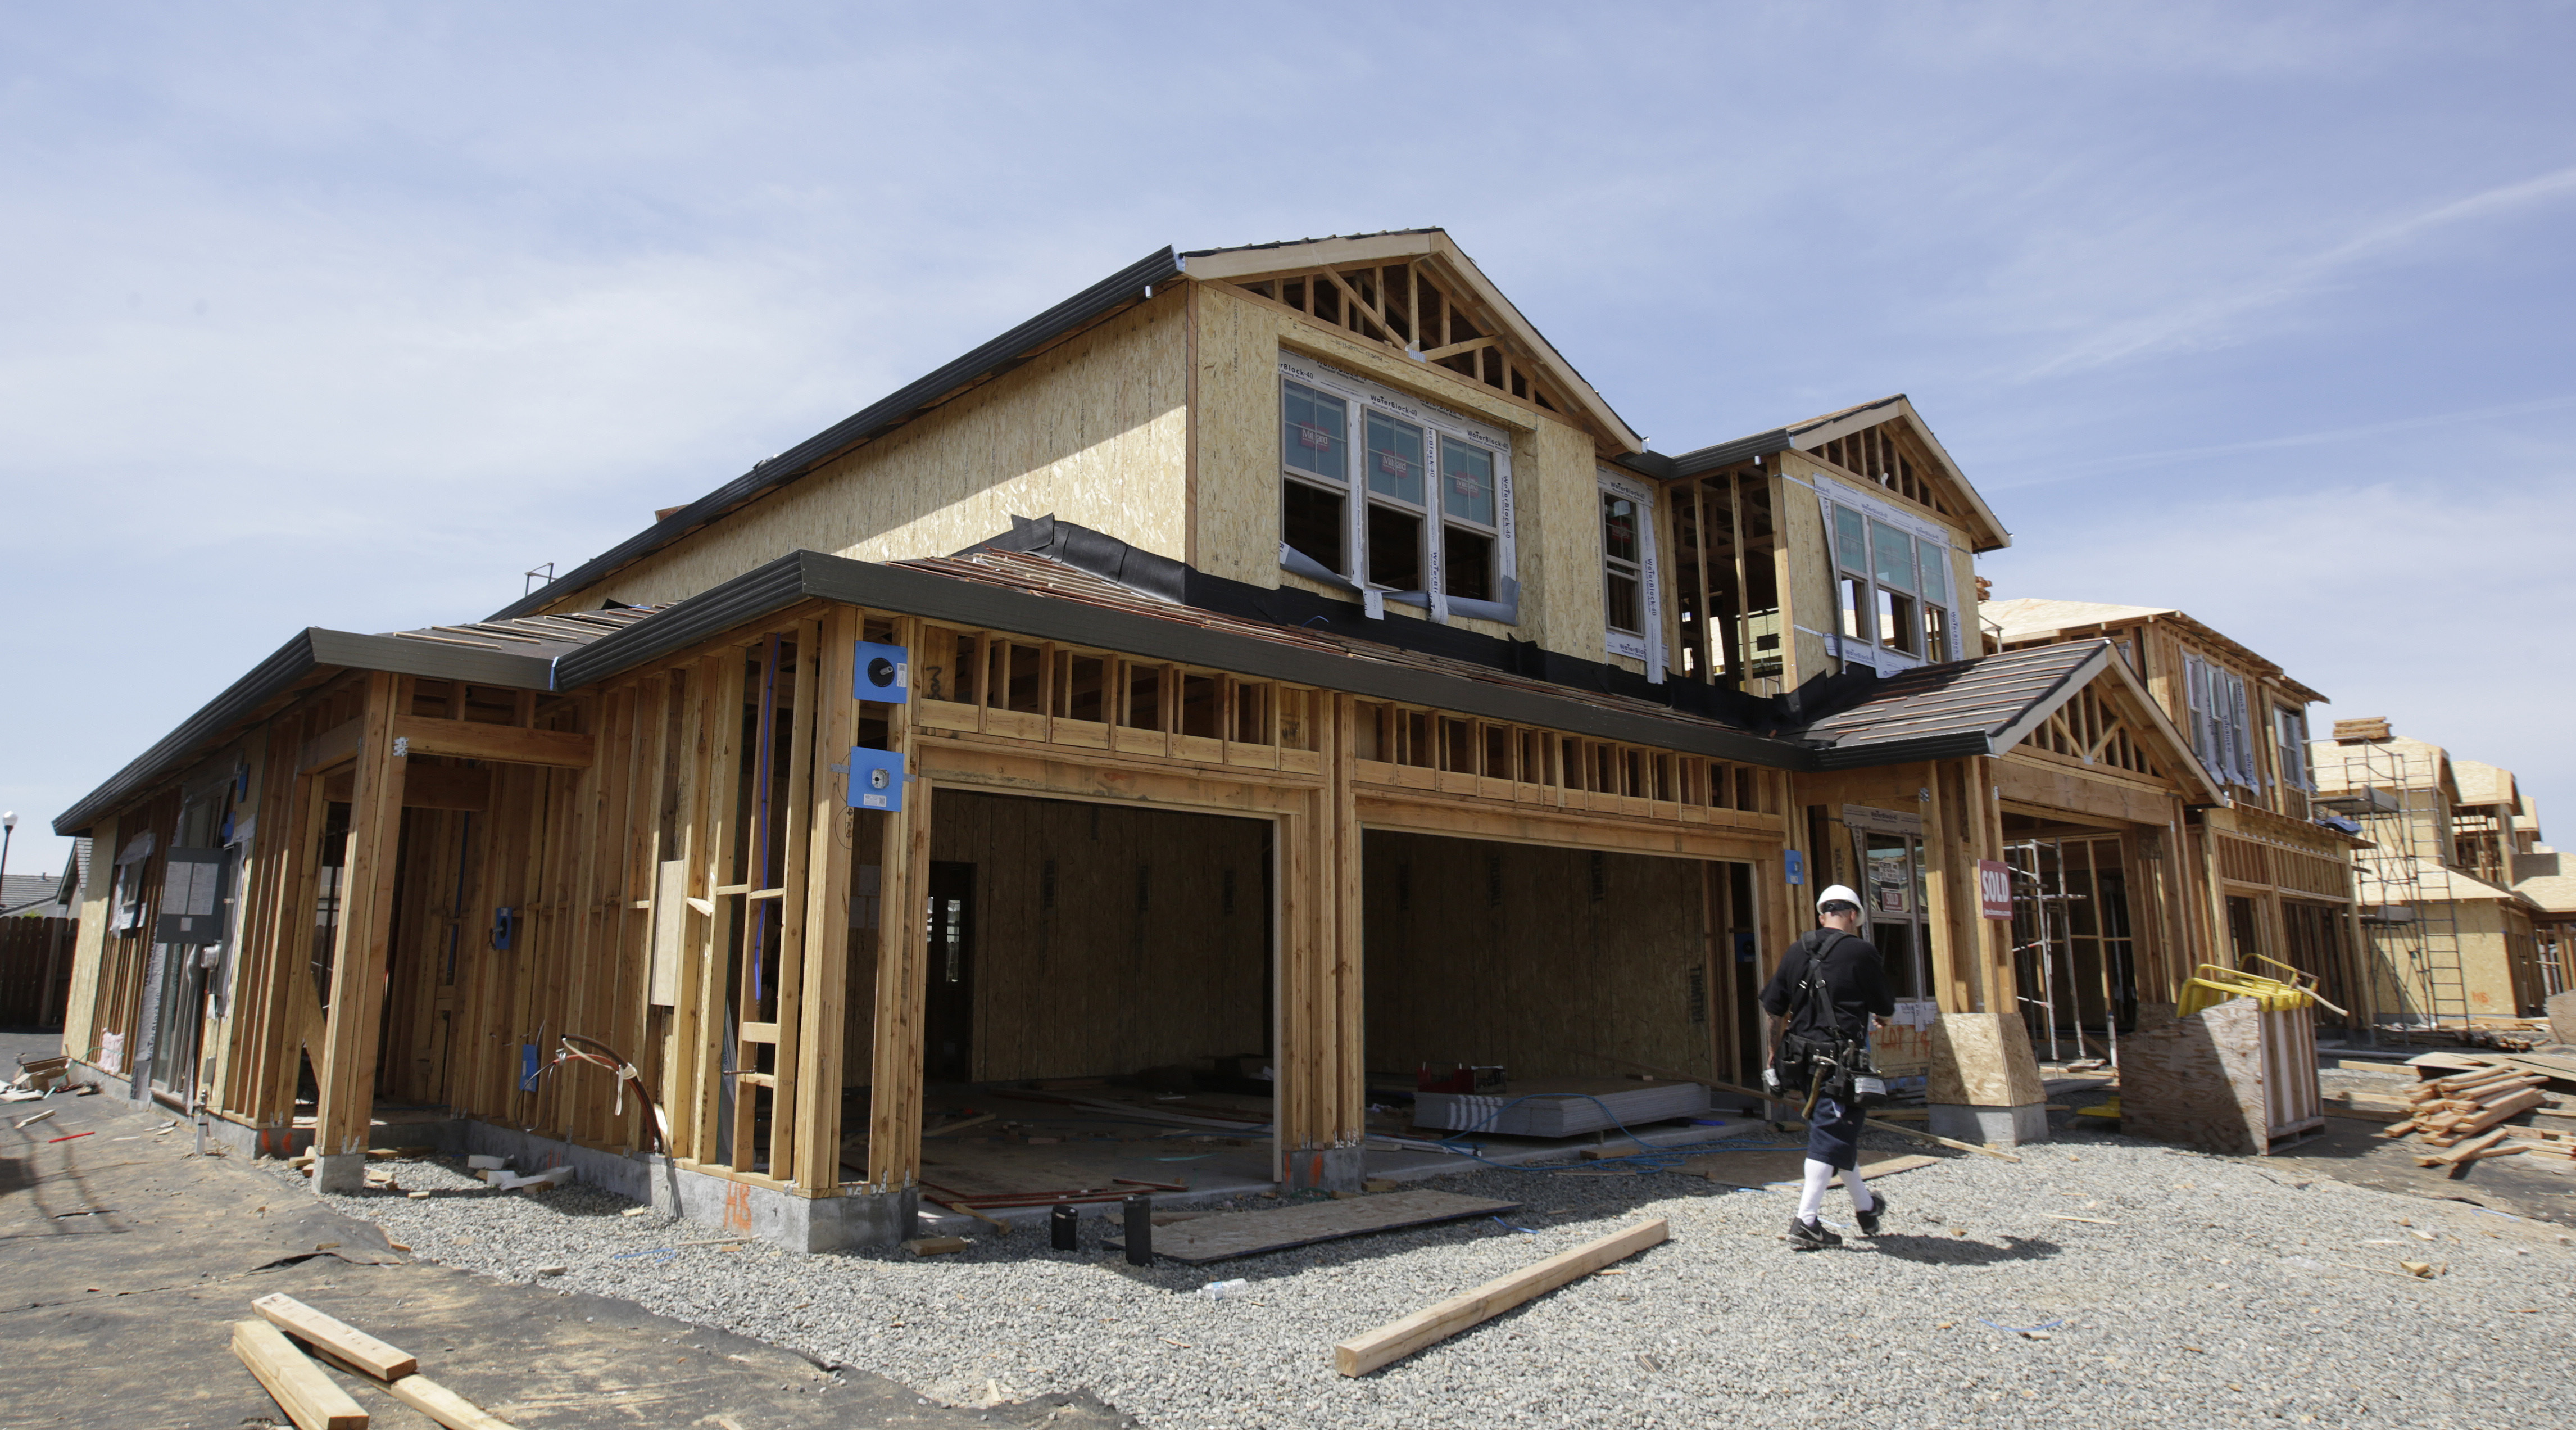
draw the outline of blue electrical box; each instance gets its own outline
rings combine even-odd
[[[887,703],[906,703],[908,699],[908,650],[903,646],[860,642],[855,645],[854,697],[860,700]]]
[[[903,809],[904,757],[900,752],[855,747],[850,750],[847,774],[847,806],[858,809],[885,812],[899,812]]]
[[[491,935],[491,947],[498,951],[507,951],[512,948],[518,920],[517,912],[509,907],[499,907],[495,909]]]
[[[1800,851],[1787,849],[1784,853],[1784,867],[1786,883],[1792,886],[1802,885],[1804,881],[1803,857]]]

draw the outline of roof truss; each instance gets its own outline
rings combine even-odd
[[[1187,255],[1184,269],[1192,279],[1220,282],[1392,351],[1442,367],[1517,404],[1576,422],[1613,452],[1640,452],[1645,443],[1442,233],[1432,230]]]
[[[1808,455],[1842,468],[1845,472],[1915,503],[1971,530],[1981,551],[2010,545],[2009,533],[1904,396],[1899,396],[1833,415],[1789,432],[1790,445]]]

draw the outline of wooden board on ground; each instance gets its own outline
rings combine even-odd
[[[1345,1376],[1360,1376],[1480,1323],[1526,1301],[1668,1239],[1668,1221],[1658,1218],[1579,1246],[1409,1316],[1336,1345],[1336,1369]]]
[[[392,1396],[452,1430],[514,1430],[509,1423],[487,1412],[470,1400],[423,1375],[413,1374],[391,1382],[387,1388]]]
[[[1755,1189],[1781,1184],[1803,1182],[1805,1153],[1802,1148],[1711,1153],[1693,1157],[1681,1164],[1678,1170],[1703,1176],[1715,1183]],[[1941,1158],[1918,1154],[1863,1153],[1860,1170],[1865,1181],[1938,1163]]]
[[[368,1414],[276,1327],[264,1320],[235,1323],[231,1349],[301,1430],[366,1430]]]
[[[1191,1265],[1283,1250],[1342,1238],[1514,1211],[1522,1204],[1427,1190],[1416,1190],[1258,1211],[1215,1214],[1159,1232],[1154,1239],[1155,1254]]]
[[[253,1300],[252,1308],[273,1325],[332,1354],[339,1359],[355,1365],[379,1380],[392,1380],[417,1372],[418,1364],[415,1356],[279,1292]]]

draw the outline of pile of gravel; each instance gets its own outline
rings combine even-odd
[[[2080,1132],[2007,1163],[1966,1155],[1886,1180],[1894,1208],[1884,1236],[1861,1240],[1839,1189],[1825,1212],[1853,1238],[1842,1250],[1793,1254],[1782,1238],[1795,1193],[1733,1190],[1690,1176],[1482,1170],[1428,1185],[1526,1203],[1508,1226],[1491,1219],[1356,1239],[1204,1268],[1132,1268],[1096,1243],[1111,1223],[1088,1220],[1081,1253],[1054,1253],[1030,1230],[929,1259],[899,1251],[797,1256],[763,1245],[685,1245],[717,1234],[581,1186],[545,1193],[484,1191],[452,1162],[398,1163],[401,1191],[332,1198],[429,1259],[518,1280],[561,1266],[560,1283],[884,1374],[952,1404],[1086,1390],[1151,1426],[1817,1425],[1856,1419],[1891,1425],[2109,1423],[2479,1426],[2554,1414],[2576,1332],[2576,1251],[2555,1226],[2327,1181],[2291,1181],[2254,1164]],[[1361,1380],[1333,1372],[1333,1343],[1649,1215],[1671,1219],[1672,1241]],[[1246,1297],[1218,1302],[1196,1293],[1210,1279],[1250,1279]],[[2430,1281],[2399,1271],[2403,1259],[2444,1268]]]

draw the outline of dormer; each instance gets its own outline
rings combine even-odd
[[[1660,481],[1667,498],[1675,601],[1674,665],[1679,673],[1766,694],[1789,691],[1817,678],[1859,668],[1883,674],[1981,654],[1974,633],[1975,553],[2008,546],[2012,538],[1906,398],[1900,394],[1675,457],[1646,454],[1623,464]]]

